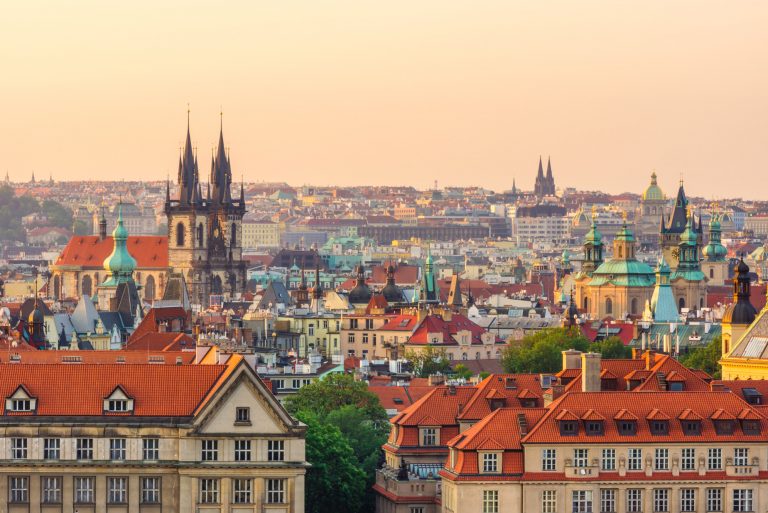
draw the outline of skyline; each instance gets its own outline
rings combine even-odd
[[[127,7],[78,0],[66,6],[41,1],[6,5],[0,21],[0,49],[7,71],[0,102],[0,171],[15,181],[27,181],[33,170],[39,178],[77,181],[109,176],[154,180],[175,177],[178,148],[185,135],[187,102],[191,104],[191,132],[200,156],[200,175],[208,176],[207,151],[218,140],[219,112],[224,109],[224,136],[231,153],[235,181],[285,181],[292,185],[413,185],[417,188],[477,185],[491,189],[532,188],[539,156],[551,155],[557,186],[617,193],[643,191],[655,169],[666,195],[673,195],[682,172],[689,194],[715,199],[727,197],[759,198],[760,193],[731,178],[737,173],[748,183],[758,179],[767,159],[764,141],[768,128],[768,75],[766,61],[768,5],[746,1],[723,11],[713,2],[648,3],[641,5],[554,1],[539,5],[493,1],[478,4],[425,1],[415,5],[378,8],[363,4],[301,2],[299,7],[234,2],[224,6],[195,2],[140,3]]]

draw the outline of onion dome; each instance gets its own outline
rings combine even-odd
[[[698,239],[698,235],[695,230],[693,226],[693,214],[691,209],[689,208],[687,217],[687,221],[685,229],[681,235],[680,238],[681,243],[685,243],[689,245],[695,245]]]
[[[657,176],[654,171],[651,176],[651,182],[650,184],[643,193],[642,198],[645,201],[660,201],[665,200],[665,196],[660,188],[657,183]]]
[[[387,274],[386,285],[382,290],[382,294],[387,302],[388,304],[404,302],[404,297],[401,289],[395,283],[395,268],[390,264],[387,268]]]
[[[721,226],[718,215],[713,214],[709,226],[710,234],[708,244],[703,248],[702,253],[705,258],[710,261],[724,261],[727,255],[727,249],[721,244]]]
[[[749,268],[744,261],[742,257],[736,267],[736,275],[734,278],[734,303],[728,307],[722,319],[722,323],[727,324],[734,324],[749,325],[754,321],[757,314],[755,307],[750,303],[750,285]]]
[[[591,228],[587,233],[585,237],[585,243],[591,243],[594,245],[598,245],[602,243],[602,236],[597,228],[596,223],[596,215],[593,215],[592,219]]]
[[[136,260],[132,257],[127,248],[127,243],[128,233],[123,223],[122,212],[122,204],[119,204],[117,224],[113,232],[113,239],[114,245],[112,253],[105,260],[103,265],[104,269],[111,273],[111,278],[104,284],[115,285],[130,279],[137,265]]]
[[[364,266],[362,264],[357,267],[357,282],[355,287],[350,292],[348,298],[350,303],[355,304],[367,304],[370,300],[372,296],[372,292],[365,282]]]

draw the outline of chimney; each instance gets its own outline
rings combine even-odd
[[[554,401],[564,394],[564,385],[558,383],[551,386],[551,389],[544,393],[544,406],[547,407]]]
[[[650,370],[655,364],[656,354],[654,351],[649,350],[644,354],[646,361],[646,370]]]
[[[581,377],[582,383],[582,392],[597,392],[601,391],[601,381],[600,377],[601,369],[601,354],[597,353],[586,353],[581,355],[582,369]]]
[[[576,369],[581,369],[581,352],[573,349],[568,349],[570,350],[562,351],[562,364],[563,370]]]

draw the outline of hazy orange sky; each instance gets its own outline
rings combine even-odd
[[[656,168],[663,189],[672,194],[682,172],[689,194],[717,197],[739,196],[768,199],[764,186],[768,160],[768,2],[527,0],[417,0],[392,2],[321,0],[215,2],[185,1],[37,1],[3,1],[0,10],[0,170],[18,181],[53,174],[54,179],[154,179],[175,176],[178,148],[184,136],[187,102],[191,104],[192,136],[200,150],[201,173],[207,180],[210,146],[217,140],[220,105],[234,172],[249,181],[286,181],[292,184],[403,184],[478,185],[498,189],[532,186],[539,154],[551,154],[557,186],[640,192]]]

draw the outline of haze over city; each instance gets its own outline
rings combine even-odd
[[[767,3],[669,2],[439,2],[431,0],[383,5],[367,2],[157,2],[9,2],[0,9],[0,53],[4,67],[0,99],[0,172],[19,182],[32,174],[63,180],[122,178],[148,180],[174,176],[190,103],[192,136],[200,155],[206,158],[217,139],[221,109],[235,175],[249,181],[281,180],[293,184],[405,184],[423,188],[433,185],[478,185],[499,190],[509,188],[516,177],[518,187],[531,188],[539,155],[550,155],[560,186],[614,192],[642,190],[653,168],[670,191],[682,173],[692,196],[758,198],[760,189],[742,186],[764,175],[768,121]]]

